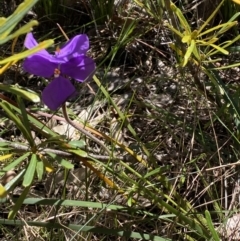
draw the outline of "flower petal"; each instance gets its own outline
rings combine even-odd
[[[65,74],[81,82],[82,82],[89,78],[93,76],[95,68],[96,68],[95,63],[92,59],[84,55],[82,55],[71,59],[67,62],[63,64],[61,64],[60,69],[62,74]]]
[[[60,77],[55,78],[43,91],[42,96],[42,101],[43,101],[45,105],[47,105],[49,109],[54,110],[52,111],[56,110],[64,104],[67,100],[69,98],[75,93],[75,88],[70,81],[70,80],[64,78],[60,76]]]
[[[55,69],[58,68],[58,63],[50,62],[46,55],[35,54],[31,56],[26,58],[23,63],[23,69],[28,72],[32,74],[47,78],[53,76],[54,72]]]
[[[28,49],[30,49],[35,47],[39,44],[37,42],[33,36],[32,32],[31,32],[27,34],[24,42],[24,46]],[[41,53],[43,55],[50,55],[46,50],[42,50],[38,52],[38,54]]]
[[[83,54],[87,54],[86,53],[89,48],[89,40],[87,36],[88,35],[83,34],[82,35],[78,35],[69,40],[65,45],[61,48],[59,53],[56,53],[56,57],[60,59],[64,59],[66,61],[72,58],[72,57],[76,57]]]
[[[24,42],[24,46],[29,49],[36,47],[38,44],[34,37],[33,36],[32,32],[31,32],[27,34]]]

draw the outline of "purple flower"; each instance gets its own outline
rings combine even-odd
[[[69,79],[65,78],[65,76],[71,77],[80,82],[82,82],[93,75],[95,69],[95,65],[94,61],[90,58],[86,56],[86,53],[89,48],[89,41],[87,35],[81,34],[83,35],[78,35],[68,41],[63,47],[56,51],[54,55],[50,54],[46,50],[42,50],[26,58],[23,65],[24,70],[32,74],[47,78],[54,77],[50,84],[43,90],[42,97],[43,102],[52,110],[56,110],[70,97],[74,94],[75,88]],[[26,48],[30,49],[38,45],[37,41],[33,37],[32,33],[28,33],[26,37],[24,44]]]

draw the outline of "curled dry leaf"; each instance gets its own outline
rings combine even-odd
[[[1,179],[1,184],[4,185],[5,185],[11,181],[16,175],[15,171],[11,170],[9,171],[7,171],[3,177]]]

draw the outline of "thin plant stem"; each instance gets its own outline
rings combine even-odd
[[[65,102],[62,106],[62,110],[64,118],[65,118],[66,122],[85,135],[98,144],[109,154],[110,157],[111,155],[111,153],[104,143],[97,138],[81,126],[74,122],[70,119],[67,113],[66,105]]]

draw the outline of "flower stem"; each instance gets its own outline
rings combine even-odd
[[[70,119],[67,113],[66,104],[63,104],[62,106],[62,110],[64,118],[65,118],[66,122],[85,135],[98,144],[111,156],[111,152],[109,150],[102,141],[101,141],[81,126],[74,122]]]

